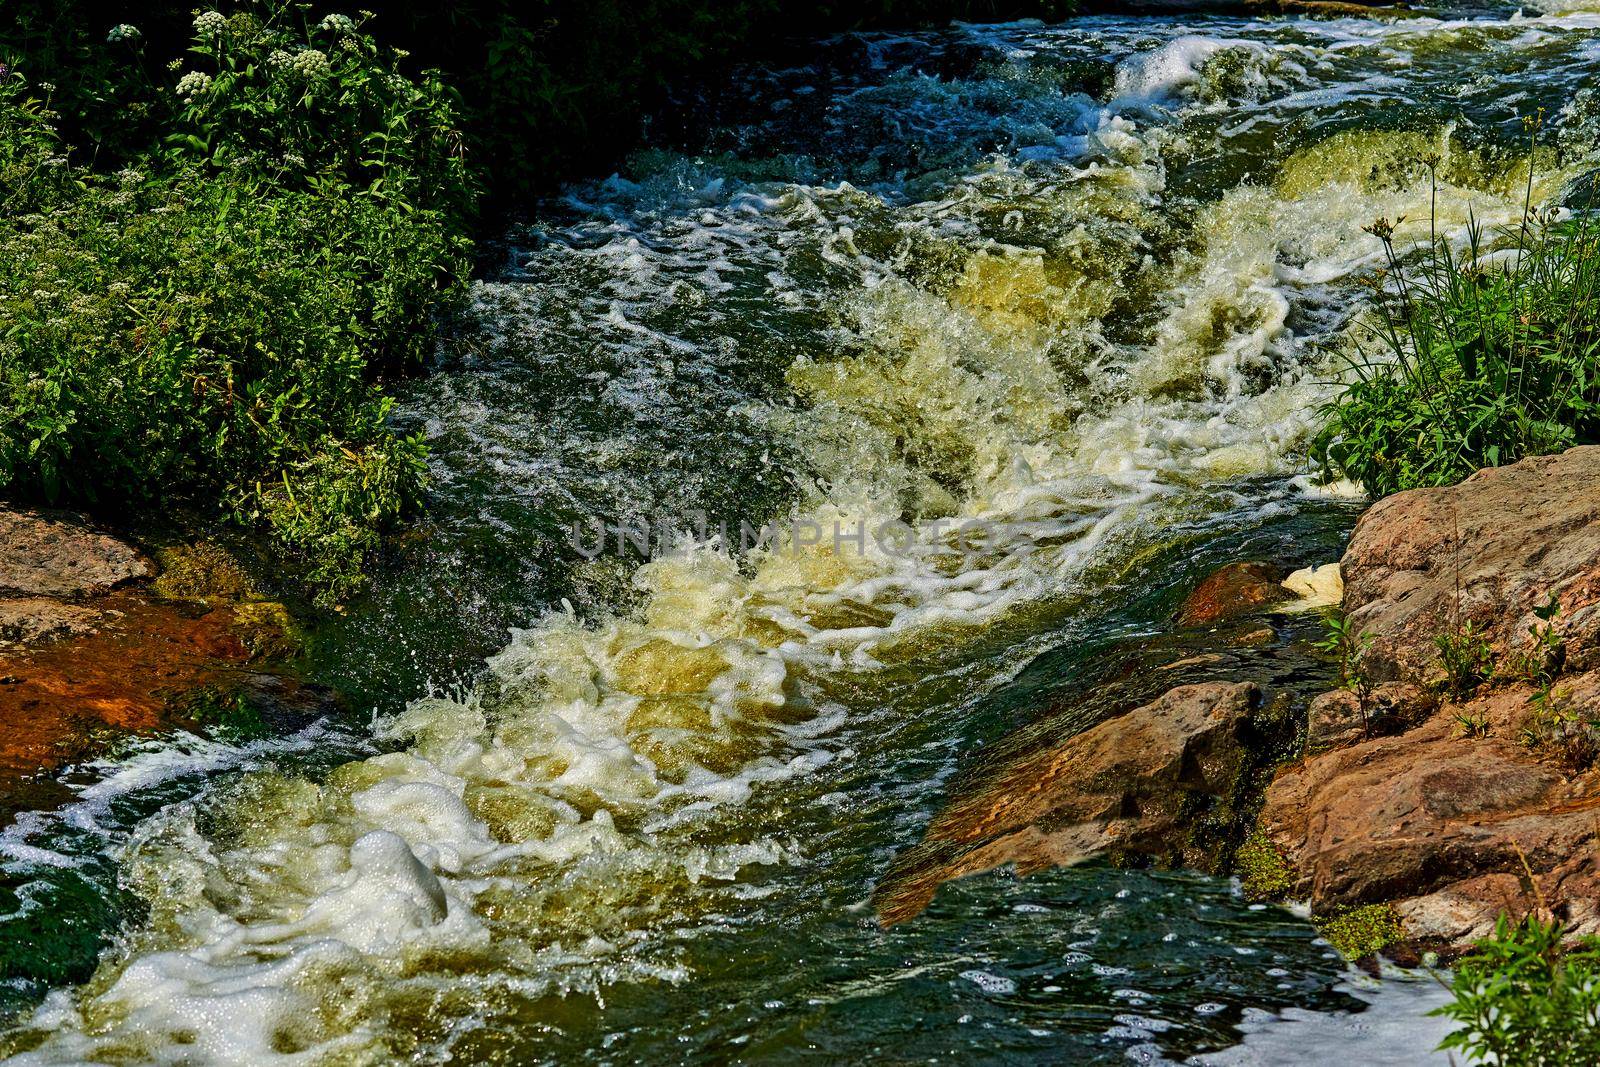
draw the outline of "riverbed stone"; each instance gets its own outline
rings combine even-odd
[[[33,644],[91,632],[102,614],[94,609],[50,599],[35,597],[0,601],[0,646]]]
[[[101,593],[151,573],[150,564],[133,545],[92,529],[82,517],[67,513],[19,509],[0,505],[0,595],[24,598],[75,598]]]
[[[1256,613],[1291,599],[1293,594],[1280,583],[1285,570],[1270,563],[1251,561],[1231,563],[1218,569],[1201,582],[1185,601],[1178,613],[1178,624],[1185,626],[1207,625]]]
[[[1233,820],[1250,771],[1260,752],[1258,720],[1264,693],[1254,682],[1207,682],[1175,687],[1151,702],[1052,744],[1026,750],[981,774],[976,787],[956,797],[930,825],[922,843],[898,860],[874,897],[884,923],[904,921],[922,911],[942,882],[1009,864],[1020,874],[1106,855],[1116,861],[1213,869],[1217,860],[1200,827]]]

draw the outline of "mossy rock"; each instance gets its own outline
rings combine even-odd
[[[1261,829],[1257,828],[1241,843],[1235,854],[1235,870],[1246,898],[1257,901],[1284,899],[1294,885],[1294,875],[1287,862]]]
[[[1360,906],[1342,910],[1316,920],[1321,935],[1348,960],[1356,961],[1369,958],[1386,948],[1403,940],[1404,936],[1397,911],[1391,903]]]
[[[296,655],[304,646],[304,635],[283,603],[273,601],[258,601],[234,605],[235,628],[253,659],[283,660]]]
[[[171,599],[236,601],[253,599],[257,594],[252,582],[235,556],[214,542],[200,541],[190,545],[181,545],[164,548],[157,552],[162,571],[153,584],[155,593]]]

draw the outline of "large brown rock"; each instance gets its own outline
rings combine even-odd
[[[884,923],[904,921],[922,911],[943,881],[1013,863],[1019,875],[1104,854],[1123,860],[1136,856],[1161,865],[1214,867],[1207,843],[1194,831],[1208,821],[1231,822],[1249,772],[1260,757],[1256,720],[1263,693],[1254,683],[1210,682],[1176,687],[1152,702],[1046,747],[1027,751],[982,775],[978,787],[956,797],[928,828],[924,842],[899,859],[874,896]]]
[[[1567,641],[1569,662],[1583,670],[1600,662],[1600,447],[1583,447],[1558,456],[1529,458],[1511,466],[1480,471],[1453,488],[1413,490],[1380,500],[1359,520],[1342,563],[1345,609],[1356,631],[1370,633],[1375,639],[1364,660],[1366,670],[1375,680],[1425,680],[1438,676],[1436,637],[1470,621],[1503,653],[1525,647],[1535,611],[1554,595],[1562,607],[1556,625]]]
[[[1544,721],[1532,687],[1497,676],[1464,700],[1437,702],[1442,673],[1436,639],[1470,623],[1489,640],[1500,666],[1514,665],[1532,642],[1528,631],[1553,593],[1562,607],[1556,623],[1567,650],[1547,699],[1574,721],[1600,720],[1600,481],[1600,448],[1583,448],[1476,474],[1457,487],[1401,493],[1376,504],[1359,522],[1343,561],[1344,607],[1356,631],[1371,637],[1360,664],[1369,682],[1363,700],[1350,693],[1319,697],[1311,704],[1309,757],[1282,770],[1269,789],[1259,821],[1298,879],[1291,895],[1309,899],[1315,910],[1394,902],[1404,932],[1414,945],[1457,951],[1492,930],[1497,916],[1546,907],[1584,933],[1600,930],[1600,772],[1583,767],[1582,735],[1573,749],[1540,741]],[[1381,712],[1401,731],[1378,737],[1372,726]]]
[[[90,529],[80,518],[64,513],[48,513],[0,506],[0,594],[18,598],[74,598],[104,592],[132,580],[150,575],[150,565],[132,545]]]
[[[1269,790],[1261,821],[1301,876],[1301,891],[1319,906],[1369,903],[1418,894],[1482,873],[1517,868],[1519,849],[1533,864],[1546,869],[1567,858],[1592,833],[1592,814],[1553,814],[1554,809],[1581,801],[1582,795],[1556,769],[1536,761],[1514,742],[1497,738],[1469,739],[1458,735],[1441,719],[1405,734],[1364,742],[1286,770]]]

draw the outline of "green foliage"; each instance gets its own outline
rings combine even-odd
[[[1257,827],[1239,846],[1234,857],[1235,869],[1246,897],[1253,900],[1281,900],[1293,887],[1293,874],[1287,863],[1264,832]]]
[[[1533,713],[1523,728],[1521,740],[1528,747],[1550,753],[1569,771],[1575,774],[1587,771],[1600,757],[1600,721],[1585,703],[1572,701],[1570,693],[1562,687],[1547,688],[1535,698]]]
[[[177,168],[199,163],[219,172],[251,171],[288,188],[313,188],[330,194],[355,190],[408,205],[412,209],[441,208],[447,221],[463,223],[472,209],[475,193],[457,128],[458,97],[433,70],[408,79],[398,72],[398,55],[362,32],[363,22],[335,13],[316,20],[307,5],[276,3],[255,12],[245,7],[228,19],[216,11],[198,15],[189,59],[170,96],[177,113],[163,142],[165,157]]]
[[[1535,620],[1528,628],[1529,641],[1526,648],[1508,657],[1507,667],[1511,677],[1536,688],[1535,703],[1542,703],[1548,700],[1550,688],[1559,671],[1565,655],[1565,644],[1556,622],[1561,610],[1558,595],[1552,594],[1545,603],[1533,609]]]
[[[1448,692],[1457,697],[1465,696],[1491,677],[1494,671],[1493,647],[1471,619],[1451,630],[1435,636],[1435,645],[1439,655],[1439,663],[1445,674],[1445,686]]]
[[[326,451],[283,471],[278,483],[265,486],[259,496],[264,519],[285,544],[294,547],[305,559],[311,583],[335,602],[359,589],[364,579],[359,565],[378,547],[380,533],[420,504],[419,493],[425,466],[426,449],[420,438],[392,436],[357,453],[343,447]]]
[[[1452,717],[1453,723],[1461,732],[1464,737],[1473,738],[1482,738],[1489,736],[1491,725],[1487,712],[1482,710],[1473,710],[1469,708],[1462,708],[1454,711]]]
[[[1318,650],[1335,659],[1338,664],[1340,686],[1356,693],[1365,707],[1373,686],[1372,680],[1364,669],[1363,661],[1374,639],[1373,635],[1365,632],[1357,633],[1347,617],[1341,611],[1335,610],[1324,614],[1324,635],[1313,643]]]
[[[423,447],[388,428],[390,403],[373,384],[380,375],[418,366],[431,346],[435,317],[466,276],[469,250],[461,226],[474,194],[452,140],[450,102],[432,82],[412,83],[354,23],[311,24],[300,7],[273,7],[264,16],[201,14],[191,53],[214,71],[185,74],[166,140],[138,165],[107,177],[73,165],[38,94],[16,73],[0,82],[0,171],[0,198],[10,209],[0,220],[0,489],[22,498],[102,507],[182,498],[270,531],[328,601],[352,593],[382,531],[419,504],[424,467]],[[336,58],[293,65],[320,43]]]
[[[1382,218],[1369,229],[1383,244],[1389,267],[1375,283],[1376,352],[1351,362],[1354,378],[1324,410],[1326,422],[1314,445],[1326,468],[1356,481],[1376,497],[1416,487],[1454,484],[1475,470],[1600,439],[1600,235],[1590,218],[1558,223],[1554,214],[1536,212],[1531,203],[1532,152],[1523,225],[1501,235],[1502,255],[1491,262],[1485,233],[1477,226],[1468,227],[1468,248],[1458,257],[1440,237],[1416,259],[1395,247],[1392,224]]]
[[[1402,939],[1398,915],[1391,904],[1374,904],[1347,909],[1318,921],[1321,935],[1348,960],[1366,959]]]
[[[1590,936],[1571,946],[1563,944],[1565,931],[1559,922],[1545,922],[1531,915],[1515,923],[1502,914],[1492,937],[1478,943],[1472,952],[1457,962],[1452,985],[1454,1000],[1433,1012],[1460,1024],[1438,1047],[1461,1052],[1469,1062],[1498,1064],[1504,1067],[1553,1067],[1600,1062],[1600,940]]]

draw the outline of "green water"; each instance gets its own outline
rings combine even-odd
[[[946,885],[920,918],[883,930],[870,895],[952,794],[979,780],[985,754],[1081,727],[1151,648],[1205,646],[1169,630],[1175,604],[1214,565],[1247,557],[1305,566],[1335,559],[1360,503],[1309,487],[1304,449],[1380,247],[1360,226],[1404,214],[1400,242],[1426,236],[1430,202],[1445,233],[1517,220],[1526,173],[1519,114],[1547,109],[1537,195],[1558,197],[1594,144],[1589,84],[1600,18],[1580,13],[1505,20],[1090,19],[817,41],[807,66],[753,69],[689,107],[690,145],[656,144],[614,179],[574,187],[505,240],[505,261],[401,407],[435,449],[434,501],[375,592],[318,639],[314,670],[355,696],[361,715],[251,744],[173,737],[75,774],[76,803],[24,817],[4,835],[2,993],[16,1024],[0,1048],[19,1062],[666,1062],[766,1058],[1150,1062],[1230,1049],[1280,1011],[1307,1027],[1297,1055],[1324,1055],[1318,1023],[1362,1010],[1335,955],[1293,914],[1247,905],[1224,879],[1088,867],[1017,879],[1002,870]],[[1194,677],[1255,678],[1299,700],[1328,680],[1304,646],[1315,616],[1278,616],[1265,643],[1195,669]],[[613,544],[590,560],[573,525],[728,528],[649,560]],[[741,553],[736,531],[777,519],[817,537]],[[1381,1030],[1382,1053],[1409,1063],[1434,1039],[1421,1024]],[[831,535],[889,523],[908,534],[904,546]],[[1423,156],[1443,155],[1435,189]]]

